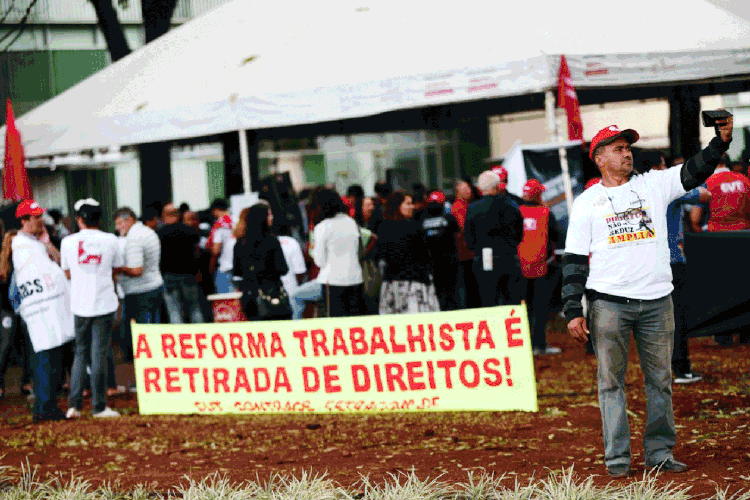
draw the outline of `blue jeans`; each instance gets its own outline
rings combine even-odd
[[[317,301],[321,299],[323,286],[316,280],[312,280],[302,284],[297,289],[290,297],[290,302],[292,309],[292,319],[302,319],[305,307],[307,301]]]
[[[137,323],[146,324],[154,324],[160,322],[160,311],[163,299],[163,295],[162,286],[150,291],[141,293],[127,294],[124,299],[123,324],[121,330],[120,346],[126,362],[132,362],[134,353],[133,346],[132,332],[130,323],[134,318]]]
[[[185,315],[190,323],[203,323],[204,321],[200,299],[200,291],[197,283],[193,275],[170,274],[164,274],[163,278],[165,287],[164,292],[164,298],[165,304],[169,318],[170,324],[183,324]]]
[[[46,419],[64,416],[58,405],[57,395],[64,376],[63,369],[63,357],[64,349],[68,346],[65,345],[46,350],[33,353],[34,385],[34,394],[33,415],[35,419]]]
[[[630,442],[630,432],[626,406],[625,379],[631,330],[635,339],[642,370],[644,374],[647,411],[647,421],[643,439],[646,465],[652,466],[672,457],[672,450],[676,441],[676,433],[672,403],[672,382],[671,359],[674,330],[674,314],[671,296],[660,299],[648,301],[634,301],[624,304],[598,299],[592,301],[589,322],[589,327],[598,364],[598,391],[603,431],[606,466],[629,464],[631,459]]]
[[[216,293],[218,294],[231,293],[236,291],[236,288],[233,282],[233,275],[231,271],[227,272],[220,271],[216,271],[214,280],[215,282]]]
[[[71,388],[69,396],[69,407],[74,407],[80,411],[83,407],[83,387],[85,379],[85,366],[90,363],[91,369],[92,404],[94,413],[104,410],[107,405],[106,393],[108,360],[111,350],[112,327],[114,319],[114,313],[91,317],[85,317],[75,316],[75,356],[71,373]]]

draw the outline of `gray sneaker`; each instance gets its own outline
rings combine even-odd
[[[607,467],[607,471],[610,476],[614,478],[622,478],[627,477],[631,474],[631,469],[629,464],[615,464]]]
[[[688,466],[684,463],[680,462],[673,458],[670,458],[663,461],[658,464],[651,466],[652,469],[658,472],[665,472],[680,473],[684,472],[688,470]]]

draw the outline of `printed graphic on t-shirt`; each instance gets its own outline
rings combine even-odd
[[[43,274],[44,286],[50,293],[54,293],[57,292],[57,285],[55,281],[55,277],[54,277],[50,274]],[[40,292],[43,290],[39,290]]]
[[[537,222],[536,218],[524,218],[524,230],[527,231],[535,231],[537,228]]]
[[[728,182],[721,182],[720,187],[721,192],[726,194],[733,193],[741,193],[745,192],[745,188],[743,183],[739,180]]]
[[[648,207],[637,208],[632,208],[624,212],[614,213],[606,216],[605,220],[608,232],[608,246],[628,246],[632,244],[639,244],[655,238],[655,234],[653,221],[648,211]]]
[[[80,240],[78,246],[78,263],[83,265],[86,264],[92,264],[96,265],[101,264],[102,260],[102,256],[101,249],[97,246],[90,243],[84,244],[84,241]]]

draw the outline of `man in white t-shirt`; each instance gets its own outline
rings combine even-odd
[[[620,130],[615,124],[598,132],[590,145],[590,156],[602,173],[602,182],[585,191],[574,202],[566,239],[566,251],[563,261],[563,303],[569,333],[577,340],[585,343],[590,332],[598,364],[598,391],[603,430],[606,468],[612,477],[624,477],[630,475],[630,434],[625,395],[625,380],[630,332],[634,335],[644,376],[647,402],[647,420],[643,439],[646,465],[660,471],[683,472],[688,466],[674,459],[672,451],[677,439],[672,404],[671,358],[674,332],[674,312],[670,294],[673,290],[666,213],[668,204],[704,182],[713,172],[723,152],[727,150],[732,137],[732,117],[717,122],[717,135],[705,149],[679,167],[639,175],[634,169],[631,145],[640,138],[634,130]],[[585,292],[589,305],[589,319],[584,318],[581,301]]]
[[[134,212],[129,207],[123,207],[114,212],[115,226],[120,235],[126,238],[123,269],[119,279],[125,295],[123,316],[124,324],[121,330],[123,334],[120,343],[126,362],[133,362],[133,347],[130,323],[133,319],[142,324],[158,323],[163,299],[163,280],[160,270],[161,246],[157,233],[137,220]]]
[[[92,395],[92,416],[97,417],[116,417],[120,414],[107,406],[107,361],[111,348],[112,327],[118,304],[114,277],[124,265],[117,236],[98,230],[101,224],[102,210],[98,202],[89,198],[75,203],[76,219],[80,231],[63,239],[61,245],[61,267],[71,281],[71,309],[74,315],[76,342],[75,355],[71,372],[71,386],[67,419],[80,417],[83,406],[83,386],[86,366],[90,360]]]

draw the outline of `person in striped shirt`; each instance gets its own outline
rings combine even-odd
[[[139,323],[158,323],[163,299],[162,291],[163,279],[160,270],[161,247],[159,238],[155,231],[138,221],[133,210],[127,207],[122,207],[116,211],[114,216],[116,229],[121,236],[125,237],[124,267],[119,279],[125,295],[123,318],[124,322],[123,337],[119,342],[127,363],[133,361],[133,349],[130,322],[134,319]]]

